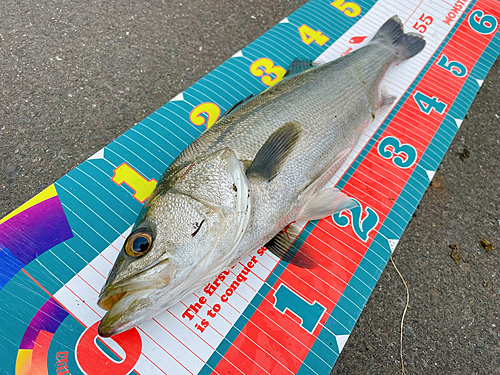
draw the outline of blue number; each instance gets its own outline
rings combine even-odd
[[[462,64],[456,61],[450,61],[448,64],[448,60],[447,56],[443,54],[440,59],[437,63],[436,65],[445,69],[449,71],[453,74],[458,77],[463,77],[467,74],[467,70],[465,66]]]
[[[294,314],[302,320],[301,327],[312,334],[326,309],[316,301],[312,304],[310,304],[285,285],[281,283],[274,294],[276,301],[274,305],[275,308],[282,313],[287,309],[294,313]]]
[[[497,22],[496,18],[491,15],[484,15],[484,12],[480,10],[476,10],[469,15],[468,22],[472,29],[481,34],[485,35],[490,34],[494,32],[497,26]]]
[[[440,103],[436,97],[430,97],[418,91],[412,96],[422,112],[426,114],[430,114],[433,109],[440,114],[444,114],[443,113],[447,106],[445,103],[441,102]]]
[[[379,144],[378,148],[378,152],[380,156],[386,159],[392,159],[392,162],[398,167],[404,169],[411,167],[417,159],[417,153],[415,148],[409,144],[405,144],[401,145],[400,141],[394,137],[388,136],[383,139]],[[388,148],[388,147],[392,147],[393,151]],[[403,153],[405,157],[401,156]]]
[[[348,210],[351,214],[351,221],[353,229],[355,233],[361,240],[365,242],[368,240],[369,234],[376,226],[378,224],[379,220],[378,214],[372,209],[370,207],[366,207],[366,211],[367,215],[363,220],[362,218],[363,210],[360,203],[353,198],[357,205],[357,206],[353,208]],[[335,214],[332,216],[334,223],[341,227],[346,227],[349,223],[349,217],[342,212]]]

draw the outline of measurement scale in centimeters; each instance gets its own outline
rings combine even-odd
[[[85,332],[73,343],[76,361],[61,348],[55,369],[72,368],[70,373],[77,373],[77,366],[87,374],[101,373],[104,365],[113,374],[142,373],[203,373],[232,371],[246,373],[254,367],[258,373],[324,373],[331,368],[387,261],[390,251],[367,258],[387,218],[410,178],[418,171],[429,144],[484,50],[497,31],[498,5],[487,1],[477,1],[443,48],[434,57],[430,54],[417,70],[413,69],[411,83],[428,59],[430,66],[406,98],[389,124],[379,119],[379,130],[357,168],[338,182],[345,192],[357,199],[359,207],[314,224],[305,225],[301,236],[317,248],[321,266],[314,270],[290,269],[265,252],[253,254],[231,270],[217,291],[209,299],[200,291],[139,329],[100,342],[96,341],[96,323],[104,313],[95,304],[98,293],[127,233],[121,236],[54,294],[53,300],[63,305],[80,327],[85,327]],[[241,86],[236,89],[222,85],[217,70],[187,90],[139,125],[152,140],[149,144],[134,128],[88,161],[104,169],[114,165],[112,176],[96,178],[95,182],[118,195],[131,212],[120,214],[128,224],[154,187],[161,173],[187,143],[203,130],[210,128],[226,110],[251,92],[256,93],[277,83],[286,73],[286,63],[263,47],[270,47],[265,37],[278,30],[293,54],[313,58],[326,51],[335,59],[357,43],[368,41],[362,33],[334,40],[334,31],[325,24],[340,16],[338,24],[347,30],[361,17],[359,24],[372,35],[385,20],[397,12],[406,23],[406,28],[423,34],[430,41],[435,38],[437,48],[471,2],[456,1],[452,4],[415,1],[398,7],[389,1],[351,2],[336,0],[332,2],[312,1],[224,64],[241,69],[227,72],[228,83],[234,82],[229,75],[241,78]],[[407,221],[392,232],[384,231],[389,249],[403,231]],[[250,262],[254,265],[246,280],[236,287],[230,288]],[[70,176],[56,184],[58,190],[72,191],[67,187],[80,181]],[[166,113],[187,128],[171,127],[165,132]],[[182,317],[192,305],[198,310],[193,321]],[[76,207],[73,213],[91,223],[94,218]],[[442,156],[434,156],[434,169],[426,169],[430,179]],[[208,92],[217,94],[221,101],[210,102]],[[33,349],[33,360],[47,355]],[[89,208],[95,215],[101,207],[97,203]],[[120,145],[140,152],[123,153]],[[118,207],[109,202],[102,202],[118,212]],[[18,357],[17,373],[21,374],[23,369]],[[415,207],[407,204],[407,212],[411,214]],[[165,134],[180,145],[169,143]],[[210,319],[207,314],[210,310],[217,317]],[[228,299],[225,305],[220,302],[224,295]],[[392,84],[395,88],[402,83],[396,80]],[[438,140],[445,150],[447,142]],[[368,276],[370,266],[376,271]],[[100,247],[89,239],[91,246]],[[158,152],[154,146],[167,151]]]

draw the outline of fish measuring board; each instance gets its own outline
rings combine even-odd
[[[10,374],[101,374],[105,368],[108,374],[229,374],[325,374],[329,373],[390,256],[450,144],[487,73],[500,51],[499,23],[500,3],[492,0],[410,0],[402,3],[388,0],[371,1],[311,0],[241,51],[14,212],[0,220],[0,332],[1,371]],[[390,70],[383,83],[398,99],[393,106],[379,113],[343,166],[330,182],[358,201],[358,207],[323,220],[300,224],[303,228],[298,241],[306,241],[317,250],[320,266],[310,271],[280,262],[261,248],[220,276],[220,280],[193,294],[142,326],[111,338],[96,340],[97,324],[103,312],[96,304],[98,293],[140,209],[168,164],[191,142],[235,103],[276,83],[296,56],[325,63],[366,44],[383,22],[397,13],[404,23],[406,31],[422,32],[427,42],[424,52]]]

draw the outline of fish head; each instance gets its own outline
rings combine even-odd
[[[224,149],[179,169],[168,184],[161,182],[146,203],[132,231],[125,241],[99,297],[98,305],[108,311],[100,322],[98,331],[101,336],[111,336],[143,323],[177,302],[188,294],[201,288],[229,265],[235,248],[241,239],[249,222],[250,208],[250,191],[242,163],[238,161],[232,151]]]

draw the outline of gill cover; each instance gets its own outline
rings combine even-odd
[[[166,173],[142,210],[115,263],[101,292],[98,305],[108,311],[100,323],[99,333],[104,336],[111,336],[146,321],[163,309],[168,308],[188,294],[200,288],[230,262],[250,223],[251,211],[250,186],[244,171],[244,164],[237,159],[233,151],[226,147]]]

